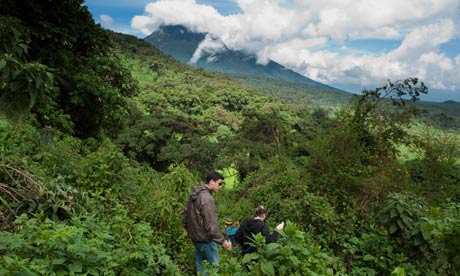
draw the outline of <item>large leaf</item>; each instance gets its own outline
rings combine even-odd
[[[69,271],[72,272],[82,272],[83,267],[81,262],[80,261],[76,261],[74,262],[68,266]]]
[[[242,259],[243,264],[246,264],[252,261],[253,260],[257,260],[259,257],[260,256],[256,253],[252,253],[244,255],[243,260]]]
[[[274,267],[273,266],[271,262],[262,261],[261,264],[261,269],[264,275],[275,275]]]

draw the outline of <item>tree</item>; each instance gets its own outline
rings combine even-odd
[[[17,18],[6,16],[0,16],[0,41],[1,45],[0,50],[0,104],[1,110],[11,117],[20,117],[24,114],[30,111],[39,98],[43,97],[54,90],[54,78],[50,68],[37,62],[31,62],[28,57],[29,49],[28,43],[30,40],[30,35],[27,29],[21,24]]]
[[[419,93],[427,93],[427,87],[414,78],[393,82],[388,81],[387,85],[371,90],[366,90],[352,104],[351,111],[345,111],[339,116],[337,125],[325,136],[313,143],[309,168],[313,177],[315,189],[327,194],[337,197],[336,203],[348,202],[348,197],[352,196],[358,204],[359,209],[364,212],[369,204],[375,204],[382,200],[385,194],[399,185],[399,180],[394,172],[394,168],[398,166],[396,162],[397,146],[402,143],[411,143],[411,138],[406,127],[415,111],[408,103],[418,100]]]
[[[109,37],[105,31],[93,21],[92,17],[82,0],[47,1],[5,0],[0,3],[0,16],[8,16],[21,27],[9,32],[2,33],[2,42],[17,40],[16,47],[3,47],[5,55],[0,64],[15,64],[3,60],[21,50],[27,49],[27,55],[22,55],[24,66],[18,65],[16,70],[22,78],[7,77],[16,82],[16,86],[3,84],[9,82],[2,80],[2,90],[9,90],[9,93],[3,92],[5,101],[10,107],[12,101],[17,99],[19,95],[29,94],[28,107],[34,114],[41,125],[55,127],[68,132],[74,131],[79,137],[95,137],[108,134],[115,135],[121,128],[121,122],[130,109],[127,98],[137,92],[137,86],[126,69],[114,58]],[[53,72],[56,89],[51,91],[52,81],[50,70]],[[2,71],[4,76],[11,66],[3,66]],[[38,98],[35,91],[37,87],[43,98]],[[22,89],[21,94],[14,92]]]
[[[268,159],[274,156],[281,158],[285,158],[288,136],[287,124],[282,117],[283,107],[280,103],[259,103],[246,107],[243,113],[244,118],[237,134],[231,138],[226,146],[228,159],[229,163],[235,163],[239,172],[241,179],[252,172],[256,171],[260,166],[260,162]]]

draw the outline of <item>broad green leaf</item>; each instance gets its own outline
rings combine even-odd
[[[299,259],[294,255],[291,255],[289,258],[290,260],[294,266],[298,266],[300,263]]]
[[[368,261],[375,260],[375,257],[371,255],[367,254],[363,257],[364,262],[365,261]]]
[[[94,268],[89,268],[88,271],[88,275],[98,276],[100,275],[98,271]]]
[[[73,262],[74,263],[68,265],[68,268],[70,272],[82,272],[82,263],[80,261],[77,261]]]
[[[65,263],[66,259],[64,258],[59,258],[57,259],[53,259],[52,264],[57,265]]]
[[[257,260],[259,257],[260,256],[256,253],[252,253],[244,255],[243,260],[242,259],[243,264],[245,264],[251,262],[251,260]]]
[[[264,261],[262,262],[261,263],[261,269],[265,276],[266,275],[275,275],[275,272],[272,264],[273,263]]]
[[[351,242],[356,245],[357,244],[361,243],[360,242],[360,239],[354,236],[354,237],[351,238]]]
[[[33,272],[26,270],[28,271],[22,271],[17,274],[17,275],[22,276],[39,276],[35,273]]]
[[[287,273],[288,268],[286,267],[287,266],[281,265],[278,270],[280,276],[286,275]]]
[[[396,268],[392,271],[391,276],[404,276],[406,275],[405,270],[403,267],[398,267]]]
[[[266,249],[269,250],[275,250],[280,248],[281,246],[280,244],[276,243],[271,243],[267,245]]]
[[[101,260],[101,257],[100,256],[92,255],[88,257],[87,260],[89,263],[95,263]]]

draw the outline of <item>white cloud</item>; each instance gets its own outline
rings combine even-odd
[[[403,30],[424,21],[442,18],[453,18],[458,11],[458,0],[388,0],[384,1],[376,0],[331,0],[325,1],[303,0],[296,0],[297,3],[310,10],[312,14],[316,15],[313,21],[318,27],[320,33],[329,35],[335,39],[341,39],[348,34],[353,33],[355,38],[359,38],[360,32],[367,34],[373,30],[398,29]],[[369,37],[365,34],[364,38]]]
[[[226,47],[220,39],[213,38],[211,34],[207,34],[204,40],[200,43],[192,57],[193,58],[188,62],[192,64],[197,62],[201,56],[205,53],[210,54],[208,58],[208,61],[215,61],[215,54],[220,52]]]
[[[113,21],[112,17],[108,15],[102,14],[101,16],[100,14],[101,23],[103,27],[108,28],[112,26]]]
[[[188,27],[194,31],[201,32],[209,32],[214,29],[224,30],[225,25],[222,25],[224,18],[212,7],[208,5],[200,5],[195,2],[195,0],[163,0],[147,4],[145,9],[146,15],[140,16],[135,16],[132,21],[132,27],[139,29],[145,34],[148,35],[157,29],[161,24],[172,25],[183,25]]]
[[[284,43],[280,43],[270,47],[266,47],[265,54],[268,56],[266,57],[284,65],[289,68],[299,68],[304,64],[304,60],[308,59],[310,55],[310,51],[307,49],[314,47],[321,47],[326,45],[328,41],[327,37],[317,37],[319,38],[303,39],[293,39],[288,41]]]
[[[412,60],[423,53],[439,49],[440,45],[447,42],[455,36],[454,21],[446,19],[434,24],[428,25],[413,29],[405,38],[399,48],[391,54],[391,58],[410,60]]]
[[[225,46],[234,50],[239,50],[256,55],[259,63],[265,63],[271,59],[316,80],[331,84],[336,83],[348,84],[356,86],[377,86],[389,79],[395,80],[410,77],[420,77],[429,85],[438,88],[460,90],[460,55],[455,58],[449,57],[441,52],[441,45],[460,36],[460,23],[458,13],[460,6],[459,0],[330,0],[326,1],[308,0],[237,0],[241,13],[224,16],[211,6],[199,4],[194,0],[159,0],[146,6],[144,15],[133,17],[132,27],[140,30],[147,35],[154,31],[162,24],[172,25],[179,24],[198,32],[204,32],[212,34],[200,46],[194,57],[195,61],[204,51],[212,54]],[[352,48],[347,45],[348,40],[361,40],[364,44],[366,39],[389,39],[401,41],[400,47],[391,51],[378,51],[371,53]]]
[[[132,20],[131,24],[132,28],[140,30],[143,34],[149,34],[153,31],[151,30],[156,30],[163,22],[160,21],[162,20],[155,20],[150,17],[146,16],[135,16]]]
[[[437,89],[460,90],[460,83],[458,71],[460,73],[460,55],[455,59],[450,59],[441,53],[435,52],[430,52],[424,53],[410,61],[403,61],[392,58],[392,53],[379,56],[357,56],[353,55],[345,56],[336,53],[325,51],[317,51],[309,54],[309,60],[304,64],[302,73],[314,79],[327,83],[339,83],[349,85],[359,85],[365,87],[375,87],[384,83],[387,79],[396,80],[411,77],[418,77],[426,83],[433,89]]]

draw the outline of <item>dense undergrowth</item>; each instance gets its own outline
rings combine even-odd
[[[399,96],[416,98],[427,89],[416,79],[398,81],[367,92],[334,114],[312,104],[286,105],[273,98],[260,94],[228,76],[191,68],[172,59],[137,38],[106,32],[95,25],[81,1],[43,1],[31,6],[28,1],[2,1],[1,6],[0,93],[1,109],[0,129],[0,275],[194,275],[194,250],[180,223],[180,213],[189,191],[212,169],[220,169],[232,183],[215,196],[220,218],[231,217],[238,222],[251,217],[254,205],[263,204],[269,208],[268,225],[285,220],[287,225],[277,243],[266,245],[260,235],[254,240],[260,250],[243,258],[236,246],[232,252],[222,251],[219,271],[211,270],[210,275],[457,275],[460,270],[460,202],[459,133],[436,130],[422,133],[420,124],[414,125],[410,101],[400,101]],[[382,99],[392,95],[401,106],[381,112]],[[51,14],[42,10],[57,10]]]

